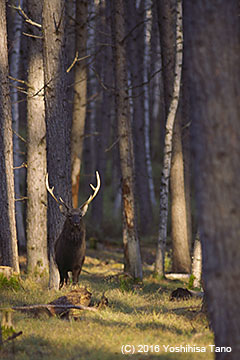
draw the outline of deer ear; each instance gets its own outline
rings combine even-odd
[[[65,206],[61,205],[59,205],[59,208],[62,214],[66,216],[67,214],[67,208],[66,210]]]
[[[88,204],[86,204],[82,206],[81,209],[82,217],[85,216],[86,213],[88,209]]]

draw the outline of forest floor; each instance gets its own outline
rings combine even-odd
[[[92,360],[123,359],[127,357],[140,360],[145,359],[213,359],[214,355],[209,345],[214,344],[213,335],[209,328],[207,318],[200,312],[201,306],[201,299],[194,298],[178,301],[170,301],[170,293],[178,287],[187,287],[186,283],[175,280],[158,280],[152,276],[150,261],[152,255],[151,250],[143,249],[144,259],[144,278],[143,283],[135,286],[128,282],[123,274],[123,259],[121,250],[115,247],[98,250],[87,250],[87,256],[80,278],[80,286],[85,286],[92,294],[94,301],[100,300],[104,292],[109,302],[109,306],[96,312],[84,310],[79,310],[80,315],[77,320],[64,320],[54,317],[41,316],[36,318],[26,313],[14,311],[13,316],[14,328],[16,332],[22,331],[22,335],[12,341],[6,342],[0,349],[0,359],[5,360],[38,360],[42,359],[55,360],[77,360],[86,359]],[[24,273],[24,266],[25,258],[22,256],[22,287],[18,290],[0,289],[0,305],[3,307],[38,304],[45,304],[69,292],[69,288],[64,287],[61,291],[49,290],[45,280],[38,282],[28,278]],[[123,355],[122,351],[130,353],[134,351],[134,355]],[[197,352],[201,350],[207,352]]]

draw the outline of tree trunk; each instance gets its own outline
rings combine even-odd
[[[139,8],[137,8],[134,1],[125,1],[126,5],[127,22],[128,28],[127,54],[129,65],[131,83],[132,101],[132,122],[133,140],[136,175],[136,195],[140,216],[140,225],[139,227],[142,234],[147,234],[152,228],[152,224],[153,216],[150,195],[148,175],[148,171],[146,161],[145,132],[145,115],[144,102],[145,94],[141,95],[144,90],[144,51],[145,47],[144,38],[144,17],[145,13],[144,8],[144,1],[140,1]]]
[[[238,359],[240,351],[239,341],[240,337],[240,300],[239,296],[240,278],[239,262],[240,256],[239,240],[240,236],[240,212],[239,208],[240,190],[240,184],[238,180],[240,175],[239,161],[240,155],[240,128],[239,124],[240,112],[240,88],[239,84],[240,74],[240,45],[239,0],[211,2],[204,0],[184,1],[186,53],[190,99],[190,110],[193,127],[192,131],[193,135],[192,140],[194,155],[195,176],[200,236],[202,246],[203,268],[203,282],[206,295],[207,306],[215,336],[215,343],[217,347],[228,346],[232,347],[232,352],[216,352],[216,359]]]
[[[181,106],[177,113],[174,125],[172,158],[170,186],[171,190],[171,217],[173,260],[173,271],[181,273],[190,273],[191,269],[191,262],[189,245],[188,240],[187,215],[184,180],[184,167],[183,156],[182,141]]]
[[[29,57],[28,66],[28,96],[27,100],[28,108],[28,132],[27,185],[27,250],[28,272],[33,273],[39,277],[44,273],[48,273],[47,236],[47,210],[46,206],[47,200],[47,196],[45,183],[46,173],[46,132],[45,119],[44,94],[44,80],[42,50],[42,40],[30,37],[28,53]],[[39,23],[42,23],[42,7],[43,1],[35,0],[31,0],[28,5],[28,13],[30,18]],[[42,34],[37,27],[33,27],[31,31],[38,36]]]
[[[49,176],[49,182],[51,186],[55,185],[55,192],[57,197],[61,196],[67,204],[71,205],[71,165],[70,142],[70,126],[71,128],[69,105],[67,100],[66,62],[64,57],[65,39],[65,14],[64,1],[52,0],[44,0],[43,9],[43,50],[44,72],[45,96],[45,109],[47,136],[47,165]],[[50,279],[49,283],[50,287],[58,288],[58,274],[54,257],[54,244],[62,229],[64,218],[60,213],[59,208],[53,199],[49,199],[48,212],[48,231],[50,258]]]
[[[99,109],[96,113],[96,129],[97,135],[95,138],[95,146],[96,168],[101,174],[101,190],[92,207],[91,216],[91,220],[95,225],[97,229],[100,229],[103,223],[103,198],[105,186],[105,181],[107,161],[108,153],[105,151],[109,142],[111,127],[111,108],[113,105],[113,98],[111,89],[113,85],[112,56],[112,50],[110,44],[108,46],[109,40],[108,34],[111,33],[110,15],[111,17],[109,2],[99,3],[98,10],[98,22],[96,31],[98,35],[96,40],[97,44],[97,48],[99,53],[96,57],[95,68],[103,84],[98,84],[99,97],[97,106]]]
[[[164,276],[164,269],[165,251],[167,235],[168,204],[169,181],[171,164],[172,150],[172,141],[173,127],[176,114],[179,102],[180,90],[181,75],[182,59],[182,41],[183,43],[182,34],[182,4],[180,0],[177,7],[176,36],[176,46],[175,75],[172,100],[169,109],[166,126],[166,130],[164,150],[163,168],[162,172],[160,190],[160,219],[158,240],[156,258],[155,268],[155,272],[160,276]]]
[[[175,66],[176,54],[176,27],[177,11],[176,13],[177,5],[177,0],[155,0],[158,16],[158,21],[160,36],[161,52],[163,72],[162,71],[163,77],[164,98],[165,106],[165,113],[167,117],[173,97],[175,72],[176,70]]]
[[[146,9],[145,14],[145,20],[146,22],[144,36],[145,40],[144,53],[144,70],[143,68],[144,74],[144,112],[145,116],[144,129],[145,147],[146,157],[146,163],[148,178],[149,194],[152,206],[156,206],[156,199],[153,178],[153,172],[151,154],[151,122],[150,120],[151,116],[152,108],[150,108],[150,93],[149,74],[151,74],[150,66],[151,60],[150,54],[151,50],[151,36],[153,16],[153,8],[150,14]],[[148,1],[146,1],[145,4],[148,5]]]
[[[0,172],[1,176],[0,187],[0,220],[1,224],[0,231],[0,238],[2,261],[2,265],[5,265],[13,267],[15,272],[19,273],[17,241],[15,215],[14,185],[13,170],[13,157],[12,124],[10,95],[8,76],[8,59],[7,40],[6,17],[6,8],[5,1],[0,1],[0,30],[1,34],[0,41],[0,120]]]
[[[72,125],[71,150],[72,166],[72,188],[73,206],[78,208],[78,198],[79,186],[80,172],[82,160],[82,155],[86,112],[87,94],[87,72],[86,61],[82,60],[76,63],[75,68],[74,95],[73,120]],[[87,34],[87,23],[88,5],[88,1],[76,1],[76,50],[79,58],[82,58],[86,56]]]
[[[193,284],[194,288],[201,288],[202,267],[202,256],[201,245],[200,241],[199,234],[197,233],[194,244],[193,253],[192,272],[193,277],[194,275],[194,279]]]
[[[126,55],[123,39],[125,35],[124,22],[123,0],[120,0],[115,3],[110,5],[113,7],[112,22],[113,35],[115,42],[115,50],[114,54],[115,68],[115,78],[116,110],[116,115],[118,123],[119,145],[120,158],[122,178],[123,218],[123,243],[125,246],[125,256],[127,253],[127,258],[125,262],[129,266],[125,270],[129,272],[134,278],[142,279],[142,269],[140,249],[136,226],[136,218],[134,192],[134,160],[132,138],[129,108],[129,98],[127,88]]]
[[[20,78],[21,45],[22,22],[22,18],[15,9],[10,8],[8,13],[10,20],[9,29],[11,42],[10,46],[9,57],[9,70],[10,76],[16,79]],[[14,133],[13,137],[14,157],[14,167],[19,167],[23,162],[23,158],[21,154],[19,133],[20,131],[20,115],[19,92],[16,87],[20,84],[15,80],[11,80],[12,87],[10,89],[12,113],[12,125]],[[15,205],[16,213],[17,234],[18,242],[20,247],[25,248],[26,244],[24,216],[24,201],[17,201]],[[14,172],[15,198],[20,199],[23,195],[21,191],[21,187],[24,188],[25,184],[23,186],[23,168],[13,170]],[[23,0],[18,3],[23,7]]]

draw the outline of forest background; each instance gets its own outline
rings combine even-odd
[[[156,246],[153,255],[154,273],[160,277],[164,275],[166,245],[171,251],[172,271],[190,273],[193,242],[199,229],[205,260],[205,286],[210,297],[213,281],[218,301],[211,304],[216,333],[223,323],[225,331],[216,338],[219,343],[231,333],[228,310],[220,318],[215,310],[221,303],[222,309],[229,309],[232,300],[227,290],[227,300],[222,297],[223,287],[227,283],[230,292],[237,286],[232,277],[235,267],[231,254],[239,254],[236,238],[239,230],[235,200],[239,194],[239,187],[233,186],[238,152],[236,122],[239,112],[239,87],[235,83],[239,69],[239,25],[234,15],[240,11],[236,0],[225,6],[223,1],[212,5],[184,2],[183,13],[181,1],[143,1],[37,1],[1,2],[1,162],[1,214],[2,218],[1,241],[2,264],[11,266],[19,272],[18,249],[27,251],[28,272],[38,274],[50,270],[50,286],[56,286],[58,277],[54,261],[53,245],[62,228],[63,219],[56,204],[50,198],[48,206],[45,179],[48,171],[50,184],[66,203],[76,206],[89,195],[89,183],[94,183],[95,170],[101,174],[101,190],[93,203],[87,218],[88,236],[93,244],[113,245],[122,236],[124,252],[125,270],[137,279],[142,279],[141,241]],[[217,281],[216,268],[221,275],[227,264],[228,272]],[[227,240],[223,235],[229,226],[233,229]],[[195,210],[196,198],[200,215],[197,220]],[[192,181],[192,168],[195,168],[195,182]],[[222,174],[226,182],[221,183],[218,174]],[[223,116],[230,107],[232,113]],[[13,170],[15,182],[15,192],[13,188]],[[220,46],[218,37],[224,40]],[[16,204],[16,227],[14,204]],[[193,141],[190,149],[190,134]],[[218,218],[214,217],[217,208]]]

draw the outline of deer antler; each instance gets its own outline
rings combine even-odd
[[[91,201],[95,198],[100,188],[100,177],[98,171],[96,171],[97,184],[95,188],[91,183],[90,186],[94,192],[93,194],[89,196],[89,198],[79,207],[82,208],[87,205],[89,205]]]
[[[62,199],[60,196],[59,200],[56,198],[53,192],[54,188],[54,186],[51,188],[50,189],[48,178],[48,172],[46,175],[46,186],[47,190],[54,199],[59,205],[64,205],[68,210],[69,208]]]

